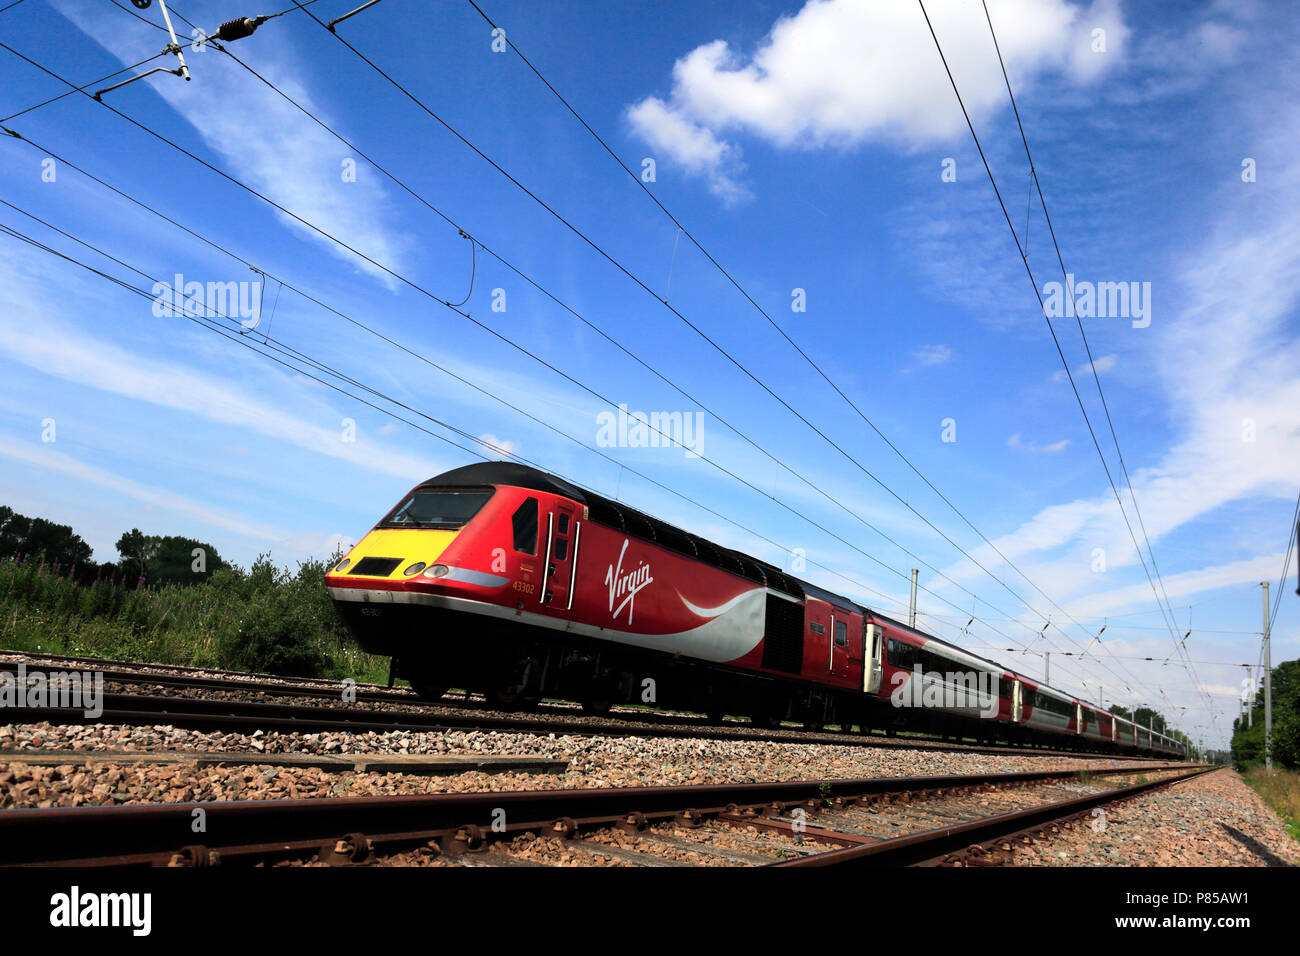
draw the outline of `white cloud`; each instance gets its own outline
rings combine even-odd
[[[1082,377],[1090,378],[1094,369],[1099,376],[1113,370],[1119,361],[1116,355],[1112,354],[1096,358],[1091,364],[1086,362],[1071,371],[1076,380]],[[1052,381],[1057,382],[1065,382],[1068,378],[1063,370],[1058,370],[1052,374]]]
[[[740,172],[738,147],[721,137],[726,132],[746,132],[781,148],[846,147],[874,139],[910,149],[949,140],[965,133],[965,123],[918,5],[864,0],[809,0],[797,14],[781,18],[748,58],[720,39],[701,45],[675,62],[670,99],[649,96],[628,109],[637,133],[692,172],[708,177],[712,189],[726,198]],[[1076,84],[1088,83],[1121,63],[1127,33],[1116,0],[1096,0],[1088,9],[1062,0],[1000,0],[989,7],[1012,81],[1021,90],[1043,74],[1054,73]],[[1008,107],[1007,95],[981,5],[963,0],[930,0],[927,7],[967,106],[976,122]],[[1106,30],[1106,53],[1093,52],[1093,30]]]
[[[1283,553],[1270,553],[1221,565],[1211,566],[1181,573],[1161,575],[1165,590],[1171,601],[1228,587],[1257,584],[1276,575],[1284,557]],[[1095,617],[1150,602],[1151,590],[1148,582],[1143,580],[1139,583],[1090,595],[1070,603],[1071,613],[1077,616]]]
[[[711,191],[729,204],[749,197],[749,191],[738,179],[742,169],[738,148],[718,140],[710,130],[688,119],[656,97],[650,97],[629,109],[628,117],[636,133],[654,149],[668,155],[689,172],[706,176]]]
[[[476,439],[483,448],[485,453],[495,458],[504,458],[517,452],[520,448],[517,443],[498,438],[490,433],[481,435]]]
[[[953,351],[949,346],[941,344],[935,345],[923,345],[912,353],[913,362],[911,368],[925,367],[945,364],[951,361],[953,357]]]
[[[1071,443],[1067,438],[1045,445],[1041,445],[1032,441],[1027,442],[1022,440],[1021,435],[1017,432],[1009,437],[1006,444],[1010,447],[1034,452],[1051,453],[1056,453],[1064,450]]]

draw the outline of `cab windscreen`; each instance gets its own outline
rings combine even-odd
[[[465,526],[494,494],[493,489],[481,490],[451,490],[424,488],[415,491],[396,507],[380,524],[381,528],[457,530]]]

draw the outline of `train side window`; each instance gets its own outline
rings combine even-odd
[[[512,517],[513,537],[513,547],[516,552],[532,555],[537,555],[538,509],[538,499],[530,497],[517,508]]]
[[[557,533],[563,535],[568,533],[569,515],[565,513],[560,513],[558,520]]]
[[[837,620],[834,626],[834,641],[836,646],[845,647],[848,645],[847,632],[847,626],[846,622]]]
[[[916,660],[915,649],[909,644],[890,638],[887,645],[888,655],[888,663],[895,667],[911,670]]]
[[[555,541],[554,550],[554,556],[556,560],[561,561],[565,560],[567,556],[567,539],[557,537]]]

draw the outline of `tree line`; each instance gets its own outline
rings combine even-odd
[[[1292,769],[1300,769],[1300,659],[1279,664],[1271,673],[1273,729],[1273,757],[1276,764]],[[1233,762],[1242,768],[1263,764],[1265,756],[1265,710],[1263,682],[1253,698],[1249,715],[1244,714],[1235,720],[1231,746]]]
[[[68,525],[61,525],[43,518],[23,516],[7,506],[0,506],[0,560],[42,562],[58,569],[79,583],[89,584],[109,576],[130,588],[171,584],[202,583],[216,571],[228,567],[214,546],[197,539],[173,535],[148,535],[135,528],[122,534],[116,544],[118,560],[104,563],[93,561],[93,549]]]

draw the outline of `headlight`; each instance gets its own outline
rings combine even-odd
[[[409,577],[417,574],[424,570],[426,566],[424,562],[417,562],[407,567],[404,571],[404,575]]]
[[[436,564],[423,571],[424,576],[434,578],[438,578],[446,576],[450,570],[447,565]]]
[[[333,570],[334,572],[339,573],[343,572],[350,566],[351,562],[350,558],[345,558],[336,565]]]

